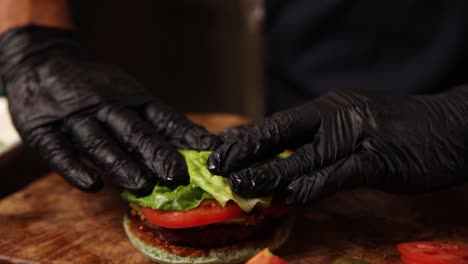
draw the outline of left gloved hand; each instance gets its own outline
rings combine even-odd
[[[441,94],[426,96],[395,96],[375,95],[348,90],[337,90],[303,105],[271,116],[262,120],[225,132],[225,143],[212,153],[207,165],[213,173],[228,176],[233,189],[241,196],[250,197],[267,195],[275,191],[285,191],[285,201],[291,205],[303,205],[324,197],[338,191],[360,186],[365,186],[393,192],[416,192],[436,190],[463,182],[468,180],[468,87],[460,87]],[[285,149],[296,150],[290,158],[283,160],[274,160],[252,168],[242,169],[254,163],[270,159]]]
[[[96,168],[111,176],[115,184],[124,189],[139,195],[150,193],[156,183],[174,188],[189,182],[186,163],[176,148],[204,150],[213,149],[219,139],[202,127],[194,124],[150,93],[130,75],[116,66],[107,64],[97,60],[82,48],[76,33],[65,29],[27,25],[8,31],[0,37],[0,78],[5,87],[12,119],[25,144],[34,149],[58,172],[73,185],[83,191],[96,192],[103,186]],[[84,158],[92,161],[95,167],[83,162]]]

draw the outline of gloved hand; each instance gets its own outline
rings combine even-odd
[[[185,162],[175,148],[184,148],[204,150],[212,148],[218,140],[203,128],[190,122],[182,115],[175,112],[144,90],[142,86],[126,73],[112,66],[95,61],[83,52],[73,33],[67,30],[27,26],[9,31],[0,38],[0,74],[5,87],[13,121],[23,140],[39,152],[45,160],[71,183],[83,191],[98,191],[102,184],[96,173],[82,161],[82,157],[87,157],[101,169],[112,176],[115,182],[125,189],[138,194],[147,192],[158,182],[165,185],[174,186],[189,182]]]
[[[295,205],[304,205],[338,191],[361,186],[370,187],[392,192],[421,192],[441,189],[468,180],[468,87],[460,87],[444,93],[430,96],[395,96],[375,95],[349,90],[336,90],[324,96],[305,104],[250,124],[225,131],[225,143],[213,152],[208,161],[208,167],[213,173],[228,176],[233,189],[241,196],[250,197],[266,195],[275,191],[284,192],[286,204]],[[275,160],[247,169],[243,169],[255,162],[266,161],[286,149],[296,150],[292,156],[284,160]]]

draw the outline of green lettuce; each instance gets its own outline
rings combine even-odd
[[[240,197],[233,192],[227,179],[221,176],[215,175],[210,172],[207,167],[207,160],[211,153],[210,151],[201,151],[201,152],[190,150],[180,150],[186,161],[190,178],[190,183],[201,188],[208,193],[223,206],[230,200],[234,201],[240,208],[247,212],[251,211],[257,204],[261,204],[266,207],[271,203],[271,197],[250,198],[250,199]]]
[[[173,190],[167,187],[161,186],[155,186],[152,193],[147,196],[142,197],[138,197],[126,191],[122,195],[123,199],[137,204],[144,207],[150,207],[154,209],[165,210],[189,210],[198,206],[203,200],[214,199],[224,207],[229,200],[233,201],[242,209],[247,212],[251,211],[257,204],[267,207],[271,202],[271,197],[243,198],[237,195],[233,192],[227,179],[221,176],[215,175],[210,172],[207,167],[207,160],[212,151],[179,150],[182,155],[185,159],[188,169],[188,173],[190,177],[190,182],[188,185],[180,186]],[[286,158],[286,156],[280,158]]]
[[[128,192],[124,192],[121,197],[126,200],[137,204],[143,207],[150,207],[154,209],[165,210],[188,210],[197,207],[204,199],[214,199],[211,195],[195,185],[189,184],[190,185],[180,186],[173,190],[168,187],[162,186],[155,186],[151,194],[143,197],[138,197]]]

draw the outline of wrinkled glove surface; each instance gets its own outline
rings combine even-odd
[[[146,193],[157,183],[172,186],[187,183],[188,177],[185,162],[176,149],[183,148],[204,150],[212,148],[217,139],[201,127],[191,123],[182,115],[172,110],[150,94],[130,76],[118,68],[95,61],[84,53],[72,31],[32,26],[27,26],[9,31],[0,37],[0,74],[5,87],[13,121],[25,143],[36,149],[49,164],[75,186],[85,191],[98,191],[101,187],[102,183],[95,171],[84,163],[82,157],[86,157],[106,173],[110,174],[117,184],[127,190],[137,193]]]
[[[239,195],[247,197],[260,196],[277,192],[284,192],[286,202],[291,205],[304,205],[338,191],[363,186],[391,192],[422,192],[442,189],[468,180],[468,87],[458,87],[447,92],[429,96],[395,96],[368,94],[362,91],[343,90],[335,90],[315,100],[292,109],[274,114],[262,120],[223,132],[226,142],[215,150],[208,161],[209,169],[213,172],[228,177],[233,188]],[[243,169],[255,162],[266,161],[285,149],[294,149],[293,155],[285,160],[276,160],[251,168]]]

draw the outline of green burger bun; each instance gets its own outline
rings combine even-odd
[[[148,243],[144,241],[143,236],[147,235],[137,229],[131,228],[130,224],[132,220],[127,214],[124,217],[123,224],[125,231],[131,243],[134,247],[152,260],[157,263],[172,264],[188,264],[192,263],[199,264],[229,264],[242,263],[246,261],[264,248],[268,247],[271,251],[280,247],[288,240],[293,228],[295,220],[294,216],[285,217],[280,225],[275,230],[271,230],[271,234],[272,240],[252,241],[236,244],[232,246],[209,249],[207,254],[202,256],[182,256],[175,253]]]

